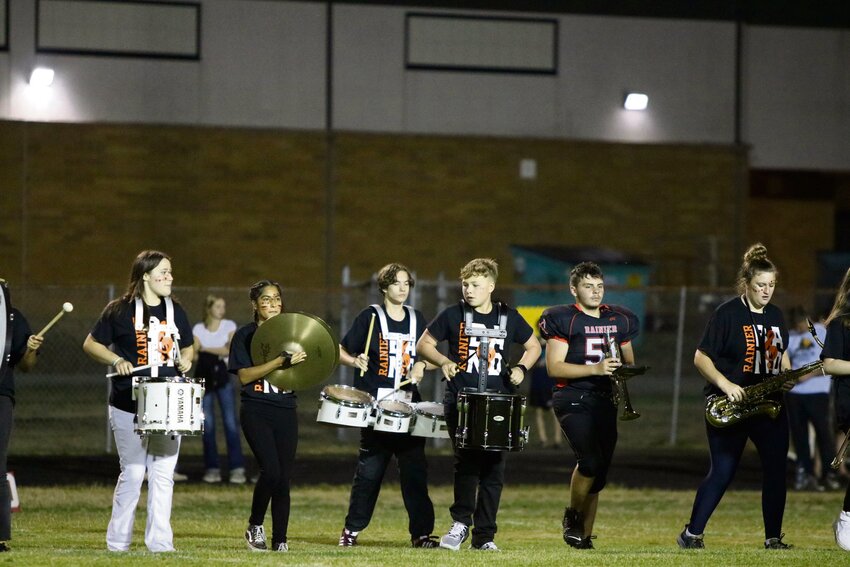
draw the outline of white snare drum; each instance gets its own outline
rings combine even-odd
[[[415,423],[411,431],[411,435],[421,437],[442,438],[449,439],[449,435],[444,414],[444,404],[436,402],[420,402],[414,404],[415,416],[416,416]]]
[[[136,389],[137,410],[136,415],[135,431],[142,436],[152,434],[177,435],[199,435],[203,433],[204,425],[204,418],[202,402],[205,390],[203,378],[179,377],[140,377]]]
[[[338,425],[356,427],[368,427],[372,407],[375,399],[368,393],[346,385],[330,385],[323,388],[320,396],[317,421]]]
[[[378,402],[375,413],[375,419],[373,427],[375,431],[379,431],[395,433],[408,433],[411,423],[414,418],[414,407],[405,402],[397,400],[386,399]]]

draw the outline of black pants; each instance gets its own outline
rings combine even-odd
[[[367,527],[372,517],[386,469],[393,456],[397,458],[402,496],[409,520],[408,529],[412,538],[430,535],[434,527],[434,508],[428,493],[427,480],[427,462],[425,456],[425,438],[412,436],[406,433],[400,434],[375,431],[370,428],[362,428],[361,433],[360,450],[351,492],[348,513],[345,520],[345,527],[351,531],[361,531]]]
[[[260,475],[254,489],[249,524],[262,525],[270,501],[272,509],[272,542],[273,546],[287,541],[287,534],[290,511],[290,484],[298,440],[298,426],[295,408],[284,408],[262,403],[242,402],[240,414],[242,429],[246,439],[259,465]]]
[[[785,469],[789,443],[788,420],[784,407],[775,419],[762,415],[748,418],[737,424],[726,428],[717,428],[705,422],[710,452],[711,468],[697,491],[689,524],[689,531],[696,535],[702,534],[710,517],[733,479],[747,440],[752,440],[760,456],[762,467],[762,509],[765,532],[765,539],[780,537],[786,499],[786,480]]]
[[[566,387],[558,390],[553,394],[553,408],[563,431],[575,455],[579,471],[583,476],[595,479],[589,492],[593,494],[599,493],[604,488],[618,438],[617,423],[617,408],[614,404],[610,394],[602,392],[593,392]]]
[[[11,539],[11,495],[7,477],[7,462],[8,450],[13,424],[13,403],[11,398],[0,394],[0,541],[7,541]]]
[[[821,471],[824,476],[830,469],[830,465],[835,455],[833,429],[830,425],[830,410],[829,405],[830,397],[828,393],[803,394],[788,393],[785,397],[789,420],[790,431],[797,456],[797,467],[812,475],[814,469],[809,441],[809,422],[814,426],[821,462]]]
[[[445,404],[445,412],[447,427],[454,446],[454,501],[449,511],[454,521],[473,526],[471,543],[476,547],[493,540],[497,530],[496,520],[504,479],[505,457],[503,452],[456,448],[455,437],[458,425],[458,409],[456,404]]]

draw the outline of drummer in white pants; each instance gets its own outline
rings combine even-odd
[[[114,493],[112,514],[107,531],[107,548],[111,551],[127,551],[130,547],[136,508],[146,472],[148,476],[147,518],[144,543],[151,552],[174,551],[173,534],[170,522],[173,488],[173,474],[176,466],[180,444],[179,436],[149,435],[142,437],[135,432],[136,403],[131,375],[157,377],[175,376],[189,369],[193,355],[191,326],[184,310],[170,298],[173,279],[170,259],[166,254],[156,251],[143,251],[135,258],[127,291],[122,297],[109,303],[83,344],[84,351],[97,362],[114,366],[119,375],[113,378],[109,404],[109,417],[119,455],[121,471]],[[134,373],[134,367],[144,367]]]

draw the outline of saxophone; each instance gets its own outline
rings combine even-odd
[[[822,371],[823,361],[817,361],[793,370],[788,370],[754,385],[744,387],[745,395],[744,400],[737,402],[730,401],[725,394],[715,394],[708,397],[705,412],[706,419],[712,426],[720,428],[731,426],[747,418],[761,414],[765,414],[774,419],[781,411],[781,403],[769,397],[781,391],[785,383],[789,381],[797,382],[802,377],[813,372]]]

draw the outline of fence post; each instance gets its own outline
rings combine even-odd
[[[674,374],[672,409],[670,437],[669,441],[670,445],[675,445],[677,441],[677,436],[679,405],[679,401],[681,386],[682,363],[686,301],[687,288],[683,285],[680,289],[679,308],[677,330],[676,348]]]

